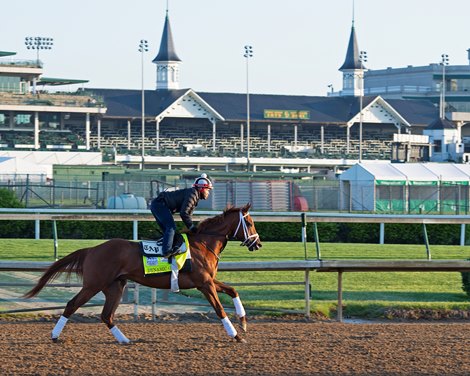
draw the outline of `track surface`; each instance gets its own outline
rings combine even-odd
[[[0,319],[0,375],[205,375],[470,375],[470,324],[467,320],[456,323],[437,323],[433,322],[403,323],[344,324],[321,321],[308,321],[300,317],[280,318],[257,317],[249,321],[248,332],[242,336],[249,342],[241,345],[228,338],[218,318],[200,315],[162,317],[156,322],[146,321],[134,322],[128,317],[118,318],[118,326],[128,338],[134,341],[129,345],[118,345],[105,326],[97,321],[95,317],[78,317],[69,321],[62,334],[58,343],[51,343],[50,333],[54,325],[50,318],[38,317],[34,319]]]

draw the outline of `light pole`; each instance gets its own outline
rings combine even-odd
[[[449,63],[449,58],[447,54],[442,54],[441,56],[442,74],[441,94],[440,113],[440,118],[443,119],[445,118],[445,93],[446,89],[445,72],[445,67],[450,64]]]
[[[359,79],[360,85],[360,103],[359,126],[359,163],[362,162],[362,141],[363,131],[362,127],[363,123],[363,107],[364,85],[364,63],[367,62],[367,52],[365,51],[360,51],[359,55],[360,69],[360,81]]]
[[[145,102],[144,79],[144,53],[148,51],[148,40],[141,39],[139,46],[139,52],[141,52],[141,81],[142,79],[141,86],[141,110],[142,114],[141,125],[141,136],[142,140],[141,149],[141,156],[142,160],[141,165],[141,170],[145,169],[144,168],[145,154]]]
[[[29,49],[36,49],[37,51],[37,56],[36,63],[37,67],[40,67],[39,52],[39,50],[48,50],[52,49],[53,43],[53,38],[36,36],[37,37],[25,37],[25,44],[28,50]],[[33,94],[36,94],[36,78],[34,78],[33,81]]]
[[[250,171],[250,110],[249,87],[249,60],[253,55],[253,48],[249,44],[244,46],[245,51],[244,56],[246,60],[246,88],[247,92],[246,96],[247,118],[247,171]]]
[[[38,36],[34,37],[25,37],[25,44],[28,50],[29,49],[36,49],[37,51],[37,64],[39,67],[39,50],[49,50],[52,48],[53,44],[53,38],[47,37],[41,37]]]

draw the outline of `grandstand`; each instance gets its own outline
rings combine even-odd
[[[407,139],[398,135],[421,136],[426,128],[439,117],[437,106],[428,100],[389,98],[373,95],[363,96],[358,89],[358,48],[353,26],[345,62],[340,69],[349,80],[340,95],[323,97],[313,96],[250,94],[250,134],[247,133],[246,94],[199,92],[189,88],[179,89],[178,73],[182,62],[175,51],[167,12],[160,48],[154,62],[157,67],[157,86],[155,90],[145,90],[144,132],[142,132],[142,90],[94,88],[82,88],[73,93],[50,93],[45,89],[50,85],[86,83],[82,80],[44,78],[41,61],[19,61],[10,59],[13,53],[0,53],[0,151],[67,152],[101,152],[105,163],[118,163],[133,168],[163,168],[243,170],[318,171],[326,167],[333,169],[351,165],[363,159],[418,161],[432,158],[433,153],[422,153],[423,149],[433,149],[433,134],[424,145],[422,138],[417,145],[418,151],[413,153],[412,136]],[[463,120],[455,120],[459,133],[464,125]],[[461,142],[460,132],[454,142]]]

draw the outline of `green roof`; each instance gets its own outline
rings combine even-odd
[[[87,83],[90,81],[88,80],[71,79],[59,78],[52,78],[42,77],[37,83],[37,85],[47,85],[56,86],[65,85],[76,84]]]
[[[16,52],[10,52],[4,51],[0,51],[0,57],[11,56],[16,55]]]

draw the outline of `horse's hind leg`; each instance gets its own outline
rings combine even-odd
[[[86,303],[95,295],[99,292],[99,290],[88,288],[83,287],[67,304],[65,309],[52,331],[51,337],[53,342],[57,342],[58,338],[71,315],[77,311],[80,307]]]
[[[119,305],[123,292],[125,286],[127,282],[125,279],[119,279],[112,282],[109,286],[102,290],[106,298],[104,306],[102,312],[101,316],[101,320],[105,323],[110,330],[113,335],[119,343],[126,344],[130,342],[128,338],[119,330],[117,326],[113,324],[114,315],[116,310]]]
[[[237,291],[232,287],[224,283],[214,279],[214,282],[217,292],[222,292],[230,296],[232,299],[235,307],[236,313],[239,319],[239,325],[242,330],[246,333],[247,327],[246,313],[242,303],[240,299]]]

